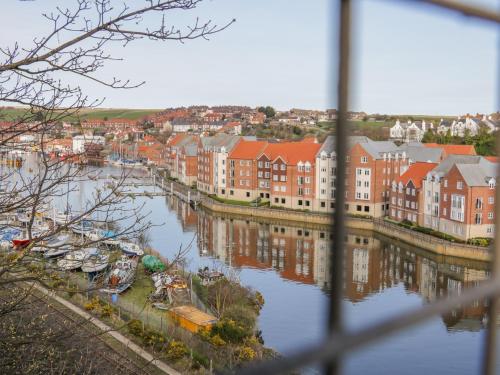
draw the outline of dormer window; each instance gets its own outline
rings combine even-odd
[[[492,179],[490,179],[488,184],[490,189],[494,189],[496,184],[495,185],[495,181],[492,177]]]

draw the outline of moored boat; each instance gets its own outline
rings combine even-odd
[[[131,256],[141,256],[145,253],[144,252],[140,246],[134,243],[125,241],[121,240],[123,241],[118,241],[118,245],[123,252],[124,253]]]
[[[86,273],[100,272],[108,267],[109,256],[105,254],[100,253],[97,249],[93,249],[89,254],[84,260],[81,267],[82,271]]]
[[[138,262],[136,258],[130,258],[124,255],[118,261],[114,263],[111,270],[106,277],[104,285],[106,286],[100,290],[103,292],[113,294],[117,294],[121,293],[131,286],[135,278],[135,274]]]
[[[87,249],[71,251],[65,254],[63,258],[58,259],[57,264],[58,268],[66,271],[71,270],[75,270],[81,267],[85,259],[89,253]]]
[[[64,255],[72,251],[73,250],[73,246],[66,244],[55,248],[51,248],[46,251],[45,250],[44,257],[47,258],[56,258]]]

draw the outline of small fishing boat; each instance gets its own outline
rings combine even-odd
[[[56,248],[51,248],[47,250],[44,254],[44,257],[49,259],[52,258],[56,258],[64,255],[74,250],[73,246],[66,244],[67,245],[63,245]]]
[[[144,253],[140,246],[134,243],[125,241],[118,241],[118,245],[123,252],[128,255],[133,256],[142,256]]]
[[[98,229],[94,229],[86,233],[84,233],[90,240],[95,241],[101,241],[106,244],[113,245],[118,245],[119,241],[116,237],[116,236],[115,232],[107,230]]]
[[[74,233],[79,234],[84,234],[84,235],[91,232],[94,228],[92,222],[88,220],[83,220],[78,223],[71,225],[71,229]]]
[[[89,254],[89,252],[86,248],[81,250],[77,250],[66,253],[63,258],[57,260],[57,265],[59,269],[66,271],[71,270],[75,270],[81,267],[85,259]]]
[[[12,239],[12,244],[14,248],[20,249],[24,248],[30,244],[33,240],[34,239],[39,236],[39,233],[35,231],[31,231],[31,238],[30,240],[29,234],[27,230],[20,232],[17,236]]]
[[[108,267],[109,256],[105,254],[100,253],[97,249],[93,249],[89,254],[84,260],[81,267],[82,271],[86,273],[90,273],[102,271]]]
[[[213,283],[218,280],[222,279],[225,275],[223,273],[216,270],[210,270],[209,267],[204,267],[202,270],[201,267],[198,271],[198,275],[201,280],[203,286],[204,285],[209,285]]]
[[[70,222],[76,218],[76,216],[67,211],[62,212],[57,213],[53,216],[53,220],[56,224],[63,225],[64,225]]]
[[[100,290],[103,292],[113,294],[117,294],[121,293],[131,286],[135,278],[135,274],[138,262],[136,258],[130,258],[124,255],[118,261],[113,264],[111,271],[107,275],[104,283],[105,287]]]
[[[33,252],[45,252],[49,250],[54,249],[66,244],[70,241],[71,238],[69,234],[62,234],[54,236],[53,236],[49,238],[38,246],[34,246],[32,249]]]

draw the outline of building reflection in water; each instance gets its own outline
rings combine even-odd
[[[328,256],[332,238],[328,228],[259,222],[233,217],[221,216],[201,210],[195,211],[180,201],[172,199],[169,204],[171,209],[176,211],[184,230],[193,230],[196,226],[198,246],[201,256],[213,257],[233,267],[249,267],[275,270],[284,279],[300,283],[316,285],[326,292],[329,288],[330,269]],[[359,231],[350,231],[345,238],[345,249],[344,288],[345,298],[354,303],[361,302],[368,296],[402,284],[407,291],[419,294],[427,303],[450,294],[460,294],[462,290],[474,286],[489,277],[489,272],[485,263],[433,255],[420,249],[369,232]],[[473,305],[456,309],[442,318],[449,330],[478,330],[483,326],[486,309],[485,301],[476,301]]]

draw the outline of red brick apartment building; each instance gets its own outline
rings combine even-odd
[[[257,173],[258,157],[268,145],[267,141],[252,141],[240,140],[228,155],[228,166],[227,170],[229,185],[228,187],[230,199],[248,201],[255,200],[258,196],[258,182]]]
[[[389,215],[391,219],[398,221],[402,221],[406,220],[419,225],[423,225],[424,220],[423,215],[424,196],[422,188],[422,182],[425,178],[428,172],[437,166],[437,163],[428,163],[418,162],[413,164],[398,178],[392,181],[390,193],[390,206]]]
[[[295,209],[303,209],[312,210],[315,193],[315,182],[316,184],[315,171],[316,155],[321,147],[321,144],[308,142],[285,142],[283,143],[272,143],[268,145],[258,158],[258,164],[259,196],[270,199],[271,205]]]
[[[470,164],[455,164],[443,178],[443,183],[441,187],[440,231],[462,239],[482,237],[493,237],[495,227],[494,206],[496,179],[496,164],[488,162],[476,165]]]

